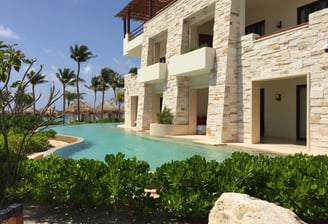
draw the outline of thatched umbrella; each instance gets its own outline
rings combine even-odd
[[[40,113],[44,113],[42,115],[49,117],[56,117],[60,115],[60,112],[54,108],[52,107],[48,107],[46,110],[44,109],[39,110],[42,112]]]
[[[91,114],[95,113],[92,107],[92,106],[85,102],[81,101],[80,104],[80,112],[82,119],[80,119],[81,121],[85,119],[88,120],[92,119],[91,118]],[[72,121],[77,120],[78,112],[77,105],[77,101],[76,101],[71,104],[65,109],[65,114],[66,112],[69,116],[71,122]]]
[[[26,108],[23,112],[24,115],[33,115],[34,114],[34,110],[33,107],[30,107]],[[40,110],[35,110],[35,115],[39,115],[40,114]]]
[[[33,115],[34,111],[33,112],[33,107],[29,107],[23,111],[23,114],[28,115]]]
[[[107,114],[110,113],[114,113],[118,112],[118,107],[116,105],[112,104],[105,100],[104,103],[103,108],[103,112]],[[101,103],[96,107],[95,112],[97,114],[101,114],[102,110],[101,112],[102,107],[102,103]]]

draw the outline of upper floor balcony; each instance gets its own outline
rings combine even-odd
[[[177,56],[171,58],[168,67],[168,72],[171,77],[171,75],[180,76],[192,76],[196,75],[209,73],[214,69],[215,53],[215,49],[208,47],[203,47],[196,50]]]
[[[141,24],[138,28],[131,32],[130,33],[126,33],[123,42],[123,55],[126,56],[140,57],[141,55],[142,44],[143,38],[143,24]]]
[[[161,62],[142,68],[138,69],[138,75],[137,79],[139,83],[158,83],[163,82],[166,76],[167,72],[167,64],[165,63],[161,63]]]
[[[131,0],[121,11],[116,14],[116,17],[119,17],[123,19],[124,31],[124,41],[123,46],[124,50],[123,55],[134,56],[141,57],[141,49],[143,28],[143,24],[147,21],[151,19],[170,5],[178,0]],[[137,27],[135,30],[131,31],[131,20],[141,22],[141,26]]]

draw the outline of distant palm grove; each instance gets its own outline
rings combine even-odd
[[[66,106],[69,106],[72,101],[77,101],[77,112],[76,121],[82,121],[81,110],[81,100],[83,97],[84,93],[80,91],[80,83],[88,82],[80,77],[81,64],[95,57],[86,45],[80,45],[75,44],[74,46],[70,46],[70,58],[74,60],[78,66],[76,71],[70,68],[59,68],[56,74],[56,76],[62,85],[63,92],[62,96],[63,104],[62,103],[63,112],[65,113]],[[94,92],[93,111],[96,108],[97,92],[102,92],[101,110],[100,114],[103,119],[104,113],[105,92],[111,88],[114,96],[111,100],[120,110],[120,106],[124,101],[124,92],[120,89],[124,87],[124,80],[123,76],[112,69],[107,67],[101,68],[100,74],[99,74],[92,77],[88,84],[83,85]],[[46,74],[42,74],[42,65],[38,71],[30,71],[27,75],[32,87],[32,97],[34,101],[36,100],[35,93],[35,86],[46,82]],[[76,86],[76,92],[67,91],[67,86]],[[33,105],[33,114],[36,114],[35,102]],[[63,116],[63,124],[65,121],[65,116]]]

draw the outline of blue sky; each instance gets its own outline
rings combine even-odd
[[[123,23],[121,19],[114,16],[131,0],[0,0],[1,11],[0,16],[0,40],[4,41],[8,44],[19,44],[16,48],[22,50],[28,58],[38,59],[33,69],[37,70],[40,64],[44,64],[43,73],[47,74],[48,83],[37,86],[36,91],[43,94],[42,100],[36,106],[41,107],[46,102],[45,98],[50,85],[54,83],[57,89],[62,90],[62,86],[58,81],[55,75],[59,68],[70,68],[76,71],[77,67],[76,63],[70,57],[70,52],[69,47],[76,44],[81,45],[87,45],[89,49],[96,57],[87,62],[82,64],[81,73],[81,77],[86,80],[86,84],[89,84],[92,76],[97,75],[103,67],[108,67],[123,75],[127,73],[131,67],[139,67],[141,60],[131,57],[127,57],[123,56]],[[81,84],[81,90],[88,94],[84,97],[87,102],[93,105],[93,92],[83,87],[85,84]],[[105,99],[110,99],[112,96],[112,89],[106,93]],[[56,102],[56,108],[62,109],[62,101]],[[97,97],[97,104],[101,102],[100,92]],[[75,91],[75,88],[70,87],[69,91]]]

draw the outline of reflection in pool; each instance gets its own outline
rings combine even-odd
[[[211,146],[193,143],[188,140],[181,140],[166,138],[151,137],[146,133],[117,128],[117,124],[84,124],[82,125],[52,126],[51,129],[54,129],[58,134],[75,136],[84,138],[84,141],[78,144],[70,146],[67,146],[55,152],[55,153],[64,158],[72,158],[76,159],[85,158],[100,160],[104,160],[105,154],[116,154],[120,152],[124,153],[127,158],[135,157],[139,160],[144,160],[148,162],[152,170],[166,162],[169,162],[173,160],[182,160],[197,155],[203,156],[208,160],[224,161],[223,160],[230,157],[235,150],[229,147],[223,146]]]

